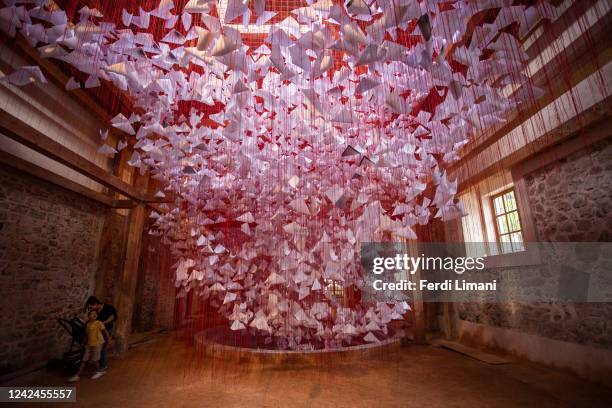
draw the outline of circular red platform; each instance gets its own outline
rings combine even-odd
[[[196,349],[206,356],[241,363],[278,364],[307,364],[327,362],[332,358],[347,360],[361,359],[365,357],[376,356],[393,351],[401,346],[401,340],[404,336],[404,332],[400,330],[390,337],[379,342],[360,344],[335,348],[325,348],[305,350],[279,350],[272,344],[265,344],[263,337],[252,336],[247,333],[228,332],[215,328],[198,332],[194,337]]]

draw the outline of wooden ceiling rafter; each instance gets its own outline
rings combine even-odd
[[[41,179],[88,198],[98,202],[108,207],[117,209],[124,208],[131,208],[135,206],[134,200],[123,200],[113,199],[107,195],[97,191],[88,188],[67,178],[58,175],[48,170],[28,161],[22,159],[7,152],[0,150],[0,163],[35,177]]]
[[[502,168],[507,169],[532,157],[547,150],[566,143],[570,143],[574,152],[612,136],[610,129],[610,121],[612,97],[609,97],[582,112],[581,118],[575,117],[532,142],[526,145],[509,155],[497,161],[484,169],[460,182],[456,193],[460,194],[476,184],[498,173]],[[558,156],[552,155],[548,160],[556,160]],[[544,163],[539,162],[539,168]]]
[[[48,139],[40,144],[32,139],[22,137],[13,131],[14,127],[6,127],[4,123],[10,123],[16,120],[5,112],[0,112],[0,131],[10,138],[48,157],[65,165],[129,199],[113,199],[107,195],[107,200],[100,197],[105,195],[85,187],[45,170],[48,174],[43,177],[44,172],[32,162],[30,168],[26,166],[28,162],[2,151],[2,162],[16,168],[93,199],[113,208],[131,208],[135,205],[134,201],[148,203],[159,203],[168,201],[154,197],[146,192],[142,192],[123,182],[110,173],[85,159],[31,127],[26,131],[40,140]],[[6,44],[13,43],[12,48],[21,52],[23,57],[32,61],[44,71],[48,79],[63,89],[70,78],[59,66],[48,59],[41,58],[37,50],[28,43],[19,32],[14,38],[9,38],[5,33],[0,33],[0,39]],[[93,99],[90,93],[82,89],[76,89],[66,93],[89,109],[104,122],[110,122],[110,114],[97,102]],[[111,128],[109,134],[114,144],[119,138],[118,131]],[[125,94],[109,83],[103,85],[123,94],[123,98],[128,98]]]
[[[99,166],[47,136],[38,130],[16,118],[5,111],[0,111],[0,133],[44,155],[49,158],[62,164],[111,189],[120,193],[129,198],[139,202],[161,202],[163,201],[145,192],[139,190],[115,176]]]
[[[473,139],[464,149],[460,160],[448,168],[449,173],[455,172],[459,168],[498,141],[511,131],[531,117],[537,114],[540,110],[577,85],[586,78],[596,72],[612,60],[612,48],[604,41],[589,46],[588,38],[609,38],[612,34],[612,15],[608,15],[594,26],[590,32],[585,33],[574,42],[577,46],[569,46],[563,51],[565,60],[572,62],[562,67],[561,71],[555,71],[553,76],[552,67],[548,63],[533,75],[534,85],[547,87],[550,91],[509,118],[505,124],[492,132]]]

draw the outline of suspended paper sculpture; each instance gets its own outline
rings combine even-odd
[[[504,121],[509,113],[542,92],[522,74],[527,58],[518,40],[539,20],[554,18],[557,10],[544,0],[521,6],[506,0],[473,1],[355,0],[344,3],[327,0],[294,2],[282,10],[271,10],[268,2],[194,0],[177,2],[114,2],[108,10],[77,9],[74,1],[9,1],[0,11],[0,28],[11,36],[18,32],[45,57],[67,64],[78,78],[71,77],[66,89],[93,88],[109,83],[133,99],[132,110],[115,116],[109,124],[125,137],[116,147],[104,144],[98,152],[112,156],[131,143],[133,152],[128,164],[150,174],[166,186],[155,195],[173,199],[150,214],[155,224],[149,234],[160,235],[175,256],[176,285],[181,295],[192,290],[203,296],[226,317],[231,330],[263,334],[283,348],[339,347],[355,341],[376,343],[389,335],[387,324],[409,310],[408,303],[365,302],[347,307],[328,290],[330,285],[350,291],[364,283],[359,264],[359,243],[388,240],[417,239],[415,225],[426,225],[433,219],[450,220],[466,213],[455,197],[457,182],[449,180],[445,169],[458,159],[461,147],[477,132]],[[28,65],[2,79],[18,86],[44,80],[43,73]]]

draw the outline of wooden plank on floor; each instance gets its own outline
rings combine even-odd
[[[492,354],[473,348],[466,346],[457,342],[440,339],[438,339],[434,341],[433,340],[432,344],[463,354],[483,362],[494,365],[507,364],[512,362],[512,361],[496,355]]]

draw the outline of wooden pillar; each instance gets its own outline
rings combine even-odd
[[[426,339],[426,328],[424,307],[422,293],[418,285],[421,278],[421,272],[418,268],[413,275],[409,275],[408,279],[416,284],[415,290],[408,292],[409,297],[412,309],[413,327],[413,342],[420,345],[427,344]],[[394,238],[398,240],[403,248],[403,252],[409,256],[415,258],[419,256],[418,241],[395,236]],[[405,320],[408,320],[410,314],[406,314]]]
[[[125,238],[127,234],[127,226],[124,220],[129,214],[129,210],[123,209],[110,209],[105,221],[100,242],[99,263],[100,266],[96,275],[95,290],[94,294],[98,298],[104,301],[112,301],[116,307],[116,297],[114,292],[111,288],[106,286],[104,282],[117,282],[119,265],[124,264],[125,244]],[[130,157],[128,152],[129,147],[125,147],[119,154],[114,164],[113,171],[113,175],[125,183],[131,184],[131,177],[130,170],[132,170],[127,163]],[[113,190],[106,192],[111,199],[117,199],[121,198],[121,194]],[[116,247],[118,239],[120,243],[121,252],[118,253],[111,248]],[[113,262],[112,257],[119,258],[117,261]],[[111,134],[109,138],[114,136]]]
[[[120,353],[127,351],[129,338],[132,328],[132,323],[138,278],[139,265],[142,249],[142,243],[143,233],[146,215],[146,204],[140,203],[130,210],[127,237],[124,266],[118,284],[115,306],[118,312],[118,318],[114,333],[115,343],[115,350]],[[136,173],[134,186],[142,190],[147,188],[148,180],[148,176],[142,176]]]
[[[458,336],[457,331],[456,323],[458,319],[458,313],[453,295],[450,299],[442,304],[442,319],[441,330],[445,339],[450,340],[456,340]],[[456,245],[460,243],[465,243],[461,219],[459,218],[446,222],[443,227],[444,231],[445,241]],[[466,252],[465,245],[457,246],[457,252],[452,254],[454,257],[466,256]]]
[[[414,331],[414,343],[420,345],[427,344],[426,337],[425,316],[422,292],[420,290],[418,284],[421,278],[421,272],[419,267],[412,276],[412,280],[417,283],[416,290],[413,291],[413,301]],[[406,241],[407,253],[412,257],[419,257],[418,245],[416,241]]]

